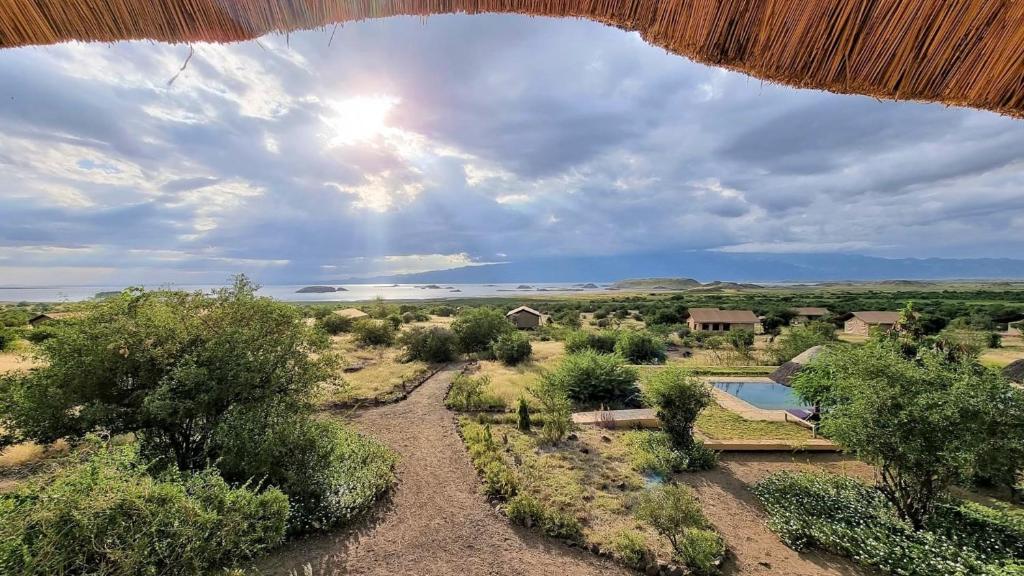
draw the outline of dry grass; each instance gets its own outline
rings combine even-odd
[[[28,354],[29,350],[25,347],[20,350],[4,352],[0,352],[0,374],[17,371],[30,369],[38,366],[39,364],[37,360]]]
[[[473,375],[487,376],[490,380],[490,385],[487,392],[503,400],[507,406],[514,406],[521,396],[525,396],[529,399],[527,388],[536,381],[544,370],[552,368],[565,354],[563,342],[554,341],[534,341],[530,343],[533,351],[530,361],[514,366],[507,366],[498,361],[487,360],[479,362],[478,370]]]
[[[618,532],[625,530],[634,531],[641,535],[650,549],[656,552],[660,559],[667,560],[671,557],[671,550],[666,541],[634,519],[631,500],[646,486],[643,477],[631,468],[628,449],[622,440],[624,432],[585,427],[576,432],[577,440],[568,440],[555,447],[540,447],[535,435],[520,433],[513,425],[493,425],[495,438],[507,437],[512,458],[520,464],[516,467],[527,491],[546,504],[581,520],[586,541],[608,549]]]
[[[701,412],[696,423],[697,429],[713,440],[775,440],[800,441],[812,438],[810,430],[793,423],[749,420],[716,404],[712,404]]]
[[[752,2],[733,0],[624,0],[613,2],[587,2],[579,0],[456,0],[442,3],[422,0],[393,0],[386,2],[340,2],[336,0],[247,0],[174,0],[156,3],[149,0],[65,0],[61,1],[5,0],[0,27],[0,47],[55,43],[70,40],[109,41],[143,39],[177,42],[226,42],[253,39],[269,32],[319,28],[335,23],[390,16],[493,12],[558,17],[580,17],[638,32],[646,41],[692,60],[738,70],[768,81],[883,98],[936,101],[988,109],[1020,117],[1024,110],[1024,3],[1007,0],[767,0]]]
[[[1013,335],[1009,336],[1004,335],[1002,341],[1002,348],[988,349],[981,354],[980,361],[986,365],[1001,368],[1017,360],[1024,358],[1024,344],[1020,336]]]
[[[329,402],[367,400],[383,396],[401,387],[403,383],[413,379],[427,370],[428,364],[418,361],[401,363],[402,349],[394,347],[378,347],[364,348],[357,345],[351,335],[344,334],[332,337],[332,349],[341,354],[347,366],[364,365],[360,370],[342,374],[347,386],[342,390],[328,390],[325,400]]]

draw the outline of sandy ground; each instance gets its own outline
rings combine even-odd
[[[722,572],[727,576],[862,576],[874,573],[852,564],[849,560],[822,553],[798,553],[788,548],[767,528],[763,512],[748,486],[770,473],[783,470],[811,469],[826,469],[833,472],[869,479],[873,476],[870,467],[841,455],[823,454],[732,453],[723,455],[718,468],[708,472],[688,474],[677,476],[695,489],[705,514],[723,536],[731,552]]]
[[[333,535],[310,538],[293,543],[258,566],[264,574],[304,574],[304,565],[309,564],[314,575],[350,574],[355,575],[538,575],[578,576],[589,575],[623,575],[632,573],[603,559],[524,530],[513,527],[488,504],[479,491],[479,482],[455,429],[452,414],[443,407],[443,399],[451,379],[459,368],[448,368],[423,384],[404,402],[356,413],[353,424],[400,452],[399,484],[388,506],[360,530]]]

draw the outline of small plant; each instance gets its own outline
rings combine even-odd
[[[525,433],[529,432],[531,428],[531,420],[528,403],[525,398],[520,397],[518,401],[517,410],[517,426],[519,430]]]
[[[618,532],[611,541],[610,546],[617,559],[625,565],[636,570],[643,570],[649,565],[651,554],[642,535],[636,531],[624,529]]]
[[[521,493],[510,499],[505,508],[505,513],[513,523],[529,528],[538,527],[545,535],[575,542],[579,542],[583,539],[581,523],[574,517],[547,506],[534,497],[524,493]]]
[[[700,505],[689,488],[678,484],[665,484],[642,493],[638,498],[636,505],[636,517],[650,526],[657,532],[668,540],[677,554],[683,554],[683,540],[690,529],[705,527],[706,521],[702,514]]]
[[[628,449],[631,466],[640,473],[657,474],[664,477],[673,472],[678,472],[686,469],[687,465],[686,455],[675,450],[668,435],[662,432],[656,432],[636,430],[628,432],[624,435],[623,440]]]
[[[645,331],[626,330],[619,333],[615,346],[615,353],[634,364],[659,364],[664,362],[666,358],[666,344],[663,339]]]
[[[532,347],[528,337],[519,331],[502,334],[492,345],[492,352],[495,358],[507,365],[514,365],[524,361],[529,358],[532,353]]]
[[[489,351],[493,342],[503,335],[516,330],[506,319],[503,313],[490,308],[475,308],[466,311],[459,315],[450,327],[457,337],[462,352],[472,353]]]
[[[451,387],[446,398],[446,405],[450,408],[462,411],[469,411],[481,409],[485,395],[485,389],[490,385],[490,380],[487,376],[474,377],[463,374],[458,374],[453,378]]]
[[[680,543],[680,548],[677,553],[677,558],[687,565],[693,573],[702,576],[709,576],[717,573],[719,563],[726,551],[722,538],[715,532],[710,530],[696,528],[687,530]]]
[[[542,379],[537,385],[528,390],[541,406],[544,417],[544,423],[541,430],[541,436],[544,442],[551,444],[556,444],[571,430],[572,426],[571,416],[572,412],[571,403],[564,389],[557,382],[546,379]]]

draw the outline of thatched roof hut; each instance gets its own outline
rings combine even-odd
[[[359,309],[349,307],[351,308],[347,308],[336,310],[333,313],[340,316],[354,320],[363,318],[368,317],[367,313]]]
[[[790,385],[793,377],[805,366],[809,363],[823,350],[823,346],[819,345],[808,349],[782,365],[770,374],[769,378],[775,382],[786,385]]]
[[[425,15],[452,13],[512,13],[539,16],[584,18],[640,33],[648,42],[697,61],[733,69],[773,82],[884,98],[934,101],[980,108],[1017,116],[1024,116],[1024,3],[1017,0],[677,0],[623,0],[599,2],[588,0],[383,0],[372,2],[333,0],[1,0],[0,48],[54,43],[71,40],[104,41],[147,39],[169,42],[230,42],[255,38],[267,33],[326,27],[338,23],[400,15]]]
[[[1003,368],[1002,373],[1009,381],[1024,385],[1024,359],[1015,361]]]

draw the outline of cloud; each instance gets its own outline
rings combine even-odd
[[[350,24],[336,31],[306,32],[232,45],[197,45],[186,69],[176,76],[190,49],[149,43],[73,44],[0,51],[0,271],[0,284],[76,278],[109,282],[182,279],[220,282],[233,272],[248,271],[264,282],[303,282],[554,256],[614,255],[667,250],[854,252],[887,256],[1019,256],[1024,243],[1024,123],[989,113],[789,89],[687,61],[647,45],[637,35],[584,21],[490,15],[387,19]]]

